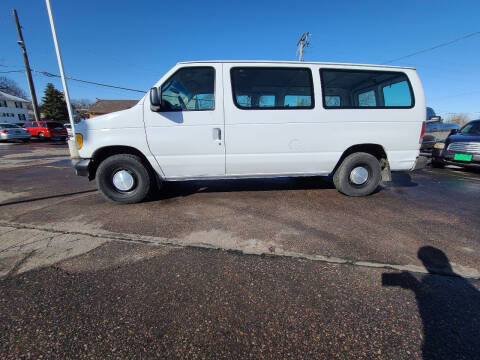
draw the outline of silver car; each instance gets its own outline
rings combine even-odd
[[[31,137],[30,133],[26,130],[19,126],[14,124],[4,123],[0,123],[0,141],[17,140],[21,140],[25,142],[27,142]]]

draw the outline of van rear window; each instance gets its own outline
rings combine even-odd
[[[310,69],[304,68],[258,67],[237,67],[231,69],[231,75],[233,96],[236,106],[242,109],[308,109],[314,107],[312,77]]]
[[[336,69],[320,69],[321,77],[323,100],[324,107],[330,109],[337,109],[394,108],[411,108],[414,104],[414,99],[412,89],[407,76],[404,72],[388,71],[354,70]]]

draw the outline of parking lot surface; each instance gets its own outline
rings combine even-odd
[[[29,144],[0,144],[0,321],[3,327],[0,351],[6,357],[108,357],[249,358],[300,358],[471,359],[480,354],[478,339],[480,332],[480,221],[480,171],[453,168],[421,170],[413,173],[398,173],[375,194],[360,199],[339,195],[328,180],[317,177],[169,183],[147,202],[128,206],[109,203],[96,191],[95,183],[74,175],[65,144],[33,143]]]

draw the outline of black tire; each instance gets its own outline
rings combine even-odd
[[[333,181],[335,186],[338,191],[348,196],[366,196],[372,194],[378,187],[381,180],[381,168],[378,159],[374,156],[368,153],[359,152],[348,155],[342,162],[333,176]],[[355,184],[351,179],[351,173],[356,167],[361,167],[368,171],[367,180],[361,184]]]
[[[96,182],[99,189],[103,196],[109,201],[126,204],[138,203],[145,199],[152,189],[152,176],[140,158],[137,156],[129,154],[119,154],[108,157],[100,163],[96,172]],[[127,191],[122,191],[116,188],[113,182],[113,177],[119,170],[126,170],[134,179],[134,183],[133,188]]]
[[[444,168],[445,166],[445,164],[444,163],[440,161],[435,158],[432,158],[431,165],[434,168]]]
[[[45,133],[42,132],[38,133],[38,136],[39,140],[44,141],[46,139],[44,134]]]
[[[22,142],[25,143],[29,143],[29,139],[22,139]]]

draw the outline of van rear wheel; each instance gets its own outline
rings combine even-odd
[[[381,180],[381,168],[378,159],[374,156],[368,153],[358,152],[350,155],[345,158],[335,173],[333,179],[334,184],[337,190],[342,193],[349,196],[364,196],[369,195],[377,189]]]
[[[152,178],[148,170],[139,157],[131,154],[117,154],[109,157],[102,161],[98,167],[96,174],[96,179],[97,185],[101,193],[107,200],[124,204],[130,204],[140,202],[146,198],[152,187]]]

